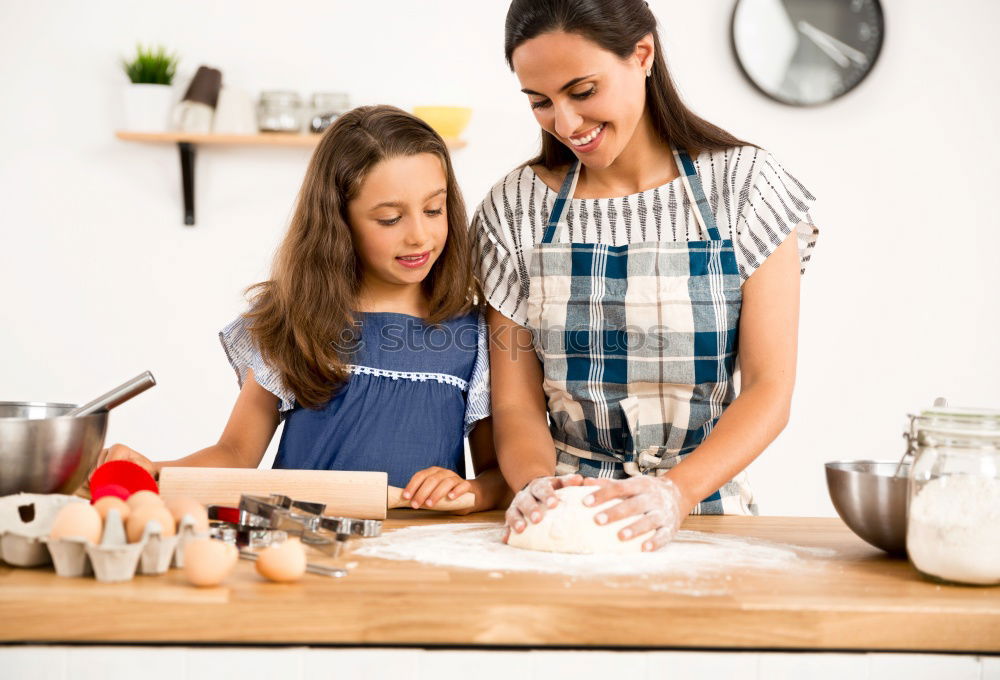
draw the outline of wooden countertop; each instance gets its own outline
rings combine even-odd
[[[505,572],[501,579],[487,572],[349,555],[340,562],[358,562],[345,579],[308,575],[297,584],[269,584],[258,577],[251,562],[242,560],[224,586],[202,590],[187,585],[178,569],[161,576],[142,576],[123,584],[101,584],[92,578],[62,579],[50,568],[22,569],[0,566],[0,641],[225,643],[458,646],[811,649],[1000,652],[1000,589],[937,584],[920,576],[906,560],[889,557],[859,540],[837,519],[758,517],[689,517],[683,528],[749,537],[835,551],[832,557],[810,559],[808,566],[777,570],[743,570],[699,579],[691,593],[661,591],[623,577],[593,579],[526,572]],[[502,521],[498,511],[459,518],[426,512],[393,511],[384,529],[428,523]]]

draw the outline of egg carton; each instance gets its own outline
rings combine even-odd
[[[69,503],[87,503],[86,499],[71,495],[19,493],[0,497],[0,560],[13,566],[24,567],[34,567],[46,565],[52,562],[50,551],[43,540],[49,533],[58,512]]]
[[[148,522],[139,541],[134,543],[127,542],[124,523],[117,509],[110,509],[105,520],[101,541],[98,545],[79,538],[44,539],[48,546],[57,575],[65,577],[81,577],[93,574],[101,582],[119,582],[131,580],[136,574],[153,575],[165,573],[176,559],[178,544],[205,535],[197,532],[194,518],[186,514],[181,520],[178,533],[172,536],[164,536],[163,528],[156,519]]]

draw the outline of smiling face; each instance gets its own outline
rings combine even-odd
[[[423,281],[443,251],[448,237],[448,219],[446,210],[447,180],[445,168],[440,158],[429,152],[414,155],[391,158],[378,163],[369,171],[357,195],[348,203],[348,215],[355,248],[362,265],[362,285],[370,289],[391,286],[414,286]]]
[[[517,46],[512,55],[513,67],[541,127],[572,150],[585,166],[596,169],[609,167],[628,146],[645,114],[645,72],[653,64],[653,40],[651,34],[639,41],[633,54],[624,60],[581,35],[559,31],[542,34]]]

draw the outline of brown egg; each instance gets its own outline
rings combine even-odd
[[[191,584],[197,586],[215,586],[222,582],[232,571],[238,559],[238,552],[235,546],[213,539],[196,539],[184,543],[184,575]]]
[[[185,515],[189,515],[195,520],[195,530],[200,533],[207,532],[209,527],[207,510],[201,503],[189,497],[172,497],[164,500],[165,505],[172,515],[177,525]]]
[[[174,536],[176,532],[173,517],[164,505],[149,503],[133,508],[126,525],[126,531],[129,543],[135,543],[140,541],[146,526],[151,521],[156,521],[161,525],[163,538]]]
[[[133,511],[141,505],[150,504],[155,504],[163,506],[163,501],[159,494],[149,490],[140,490],[130,495],[127,501],[128,504]]]
[[[99,543],[102,529],[102,521],[100,513],[88,503],[71,502],[62,507],[56,516],[49,535],[50,539],[77,538],[84,539],[93,543]]]
[[[259,553],[256,563],[256,571],[267,579],[278,582],[289,582],[299,580],[306,571],[306,559],[305,550],[298,538],[289,538],[285,542],[267,547]]]
[[[93,503],[94,509],[98,511],[102,520],[106,520],[109,509],[114,509],[118,510],[120,518],[126,522],[132,510],[127,503],[116,496],[104,496]]]

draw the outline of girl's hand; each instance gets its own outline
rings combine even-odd
[[[588,478],[583,485],[600,487],[593,495],[584,498],[584,504],[597,506],[616,498],[623,499],[611,508],[596,515],[594,519],[598,524],[605,524],[630,517],[636,517],[636,521],[618,531],[619,540],[627,540],[650,531],[655,531],[643,544],[642,551],[656,551],[671,541],[679,528],[683,518],[691,508],[685,508],[680,490],[672,480],[666,477],[637,476],[621,480]]]
[[[141,466],[155,478],[157,478],[159,473],[160,465],[155,463],[136,451],[122,444],[115,444],[109,448],[103,449],[94,467],[95,469],[106,462],[114,460],[127,460]]]
[[[584,479],[579,473],[554,477],[540,477],[531,481],[519,492],[515,495],[506,513],[505,518],[507,530],[503,539],[506,543],[512,531],[523,532],[529,520],[533,523],[540,522],[545,513],[547,508],[554,508],[558,503],[558,499],[555,495],[555,490],[561,487],[582,485]]]
[[[472,484],[457,474],[455,471],[439,467],[429,467],[414,474],[402,493],[403,498],[411,501],[411,507],[415,509],[422,507],[432,508],[446,496],[450,499],[454,499],[469,491],[474,490]]]

